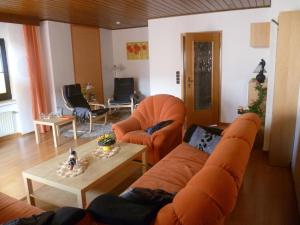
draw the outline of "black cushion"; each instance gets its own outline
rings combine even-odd
[[[57,210],[54,217],[53,217],[50,225],[73,225],[79,222],[86,214],[85,210],[79,208],[69,207],[64,207]]]
[[[71,85],[64,85],[63,87],[63,91],[64,97],[68,103],[69,104],[74,108],[77,107],[86,108],[90,110],[90,106],[87,101],[84,97],[81,91],[81,87],[80,84],[73,84]]]
[[[100,108],[102,109],[91,110],[93,116],[103,115],[104,114],[108,112],[110,110],[107,108]]]
[[[114,81],[114,95],[113,97],[115,101],[119,101],[128,102],[132,101],[130,99],[131,97],[134,93],[134,78],[115,78]]]
[[[110,101],[110,104],[130,104],[131,103],[131,99],[116,100],[114,99]]]
[[[114,225],[146,225],[150,224],[159,209],[157,206],[153,205],[138,204],[133,202],[128,201],[120,197],[109,194],[105,194],[98,197],[92,201],[87,210],[88,210],[96,221],[107,224]]]
[[[167,121],[162,121],[158,123],[153,126],[148,128],[145,130],[147,133],[151,135],[152,134],[157,131],[163,128],[164,127],[165,127],[173,122],[173,120],[165,120]]]
[[[156,206],[160,208],[167,204],[172,202],[175,195],[174,193],[169,193],[161,189],[155,189],[141,188],[137,187],[135,188],[131,188],[126,191],[119,196],[129,201],[134,202],[140,204],[151,204]]]
[[[51,221],[51,220],[54,216],[55,213],[51,211],[47,212],[44,212],[38,215],[34,215],[30,217],[24,218],[19,218],[5,223],[2,225],[49,225]]]

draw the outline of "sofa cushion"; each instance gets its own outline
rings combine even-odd
[[[50,225],[74,225],[78,223],[78,221],[79,221],[84,218],[86,214],[85,210],[79,208],[71,207],[62,207],[57,210],[54,217],[53,218]]]
[[[219,142],[221,138],[221,136],[210,132],[206,130],[201,127],[196,127],[188,143],[189,144],[209,154],[211,154],[214,150],[216,146]]]
[[[151,135],[150,135],[146,132],[143,130],[135,130],[137,131],[132,131],[127,133],[123,136],[122,141],[125,142],[139,144],[149,146],[147,147],[152,148],[151,139]]]
[[[42,212],[41,214],[29,216],[29,217],[14,219],[16,220],[12,220],[2,225],[50,225],[52,219],[55,214],[53,211],[49,211],[47,212]]]
[[[94,199],[89,206],[87,210],[95,219],[98,222],[113,225],[148,225],[152,221],[160,207],[155,205],[149,204],[140,204],[132,202],[120,197],[109,194],[103,194]]]
[[[232,176],[235,181],[238,189],[242,183],[243,174],[244,174],[251,150],[247,142],[237,138],[228,138],[221,141],[215,150],[216,154],[212,154],[206,162],[205,166],[216,166],[221,168],[225,170]]]
[[[200,170],[206,161],[209,155],[185,143],[183,143],[178,146],[148,171],[140,178],[132,184],[132,187],[140,187],[154,189],[161,189],[168,192],[172,193],[177,192],[184,187],[189,180]]]
[[[158,123],[153,126],[150,127],[145,130],[149,135],[150,133],[150,135],[166,126],[172,123],[174,121],[172,120],[164,120],[166,121],[162,121]]]
[[[235,120],[236,121],[227,128],[222,140],[224,140],[228,138],[236,138],[246,141],[249,146],[251,149],[254,142],[253,139],[254,141],[257,131],[257,123],[249,119],[243,119],[243,117],[242,117]]]

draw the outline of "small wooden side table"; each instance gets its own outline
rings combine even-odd
[[[57,149],[58,145],[58,141],[60,134],[60,130],[59,126],[69,123],[72,123],[73,127],[73,133],[75,141],[77,139],[76,130],[76,118],[73,116],[63,116],[61,117],[56,117],[48,119],[42,119],[34,120],[34,124],[35,132],[36,143],[39,144],[40,142],[40,132],[38,126],[38,125],[42,125],[51,126],[52,128],[54,145]]]

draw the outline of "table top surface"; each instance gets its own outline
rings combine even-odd
[[[32,180],[54,187],[67,191],[74,193],[87,190],[94,185],[125,166],[142,153],[146,150],[146,146],[128,143],[117,143],[115,144],[121,148],[118,153],[109,158],[96,158],[92,156],[92,152],[96,150],[97,146],[97,141],[96,139],[89,142],[79,146],[75,148],[79,159],[83,157],[88,157],[89,162],[87,167],[85,171],[81,174],[75,177],[69,177],[65,178],[58,175],[56,171],[58,170],[59,164],[63,162],[68,159],[69,153],[64,153],[31,168],[23,172],[23,176]]]
[[[55,117],[55,116],[48,119],[40,119],[34,120],[35,123],[40,124],[45,124],[43,125],[52,124],[61,124],[73,121],[76,118],[73,116],[67,116]]]

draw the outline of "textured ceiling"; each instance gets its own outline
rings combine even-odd
[[[50,20],[78,24],[95,26],[112,29],[119,29],[123,28],[147,26],[148,19],[174,16],[212,12],[253,8],[270,7],[272,0],[105,0],[17,0],[2,0],[0,3],[0,21],[9,22],[37,24],[42,20]],[[118,20],[121,24],[116,24]]]

